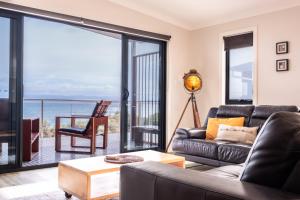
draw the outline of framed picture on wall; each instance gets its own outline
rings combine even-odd
[[[276,43],[276,54],[287,54],[289,50],[288,47],[288,42],[286,41],[282,42],[280,42]]]
[[[280,59],[282,60],[277,60],[276,63],[276,71],[279,72],[284,71],[288,71],[289,69],[289,60],[287,59]]]

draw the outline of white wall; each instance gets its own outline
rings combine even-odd
[[[193,65],[198,67],[204,81],[204,86],[198,99],[201,115],[204,117],[211,106],[220,105],[222,99],[220,91],[222,90],[220,75],[221,71],[220,66],[220,45],[219,38],[222,33],[229,32],[250,27],[257,27],[257,45],[258,50],[257,55],[258,62],[257,69],[257,85],[258,89],[257,94],[257,104],[287,104],[300,105],[300,58],[299,54],[300,46],[300,28],[299,24],[300,14],[300,7],[296,7],[290,9],[245,19],[201,29],[191,32],[191,41],[193,41],[190,51]],[[275,43],[280,41],[289,41],[290,47],[290,53],[283,55],[276,55],[275,50]],[[276,72],[276,59],[283,59],[286,58],[290,59],[290,71],[286,72]]]

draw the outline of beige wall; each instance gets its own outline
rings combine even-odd
[[[169,136],[174,128],[188,96],[183,89],[182,84],[182,76],[189,68],[194,67],[198,69],[203,77],[204,83],[202,91],[197,95],[198,100],[199,110],[203,119],[210,107],[219,105],[221,101],[220,71],[220,61],[219,57],[220,49],[219,35],[225,32],[256,26],[258,33],[258,94],[257,99],[258,104],[293,104],[300,105],[300,56],[296,56],[300,47],[300,30],[299,26],[300,12],[300,7],[290,9],[265,15],[254,17],[220,25],[210,27],[194,31],[188,31],[183,29],[121,6],[102,0],[41,0],[5,0],[8,2],[51,11],[88,18],[96,20],[158,33],[172,35],[172,38],[168,44],[167,89],[167,128]],[[275,53],[275,43],[279,41],[284,41],[287,40],[290,42],[290,52],[288,55],[278,56]],[[279,73],[275,72],[275,60],[282,58],[290,58],[290,71]],[[181,125],[183,127],[192,127],[192,115],[188,112]]]
[[[222,101],[221,92],[221,81],[220,76],[221,72],[220,65],[220,43],[219,38],[222,33],[229,32],[250,27],[257,27],[257,43],[258,47],[257,58],[257,85],[258,89],[257,98],[257,104],[289,104],[300,105],[300,58],[299,54],[300,46],[300,28],[299,24],[300,14],[300,6],[294,8],[273,13],[236,21],[229,23],[214,26],[194,31],[191,34],[192,45],[190,51],[192,54],[192,64],[198,68],[203,77],[204,82],[204,86],[199,97],[199,101],[201,115],[204,116],[211,106],[219,105]],[[285,55],[276,55],[275,50],[275,43],[280,41],[289,41],[290,47],[290,53]],[[286,72],[276,72],[275,67],[276,59],[283,59],[285,58],[290,59],[290,71]]]
[[[167,99],[167,130],[170,135],[175,126],[180,114],[177,110],[182,110],[184,106],[182,102],[187,96],[183,89],[181,79],[189,63],[189,33],[188,31],[173,25],[161,21],[143,14],[115,4],[102,0],[22,0],[7,0],[3,2],[13,3],[21,5],[60,13],[77,16],[100,21],[133,28],[164,34],[173,36],[168,44],[167,67]],[[191,122],[187,116],[183,121],[182,126],[191,126]]]

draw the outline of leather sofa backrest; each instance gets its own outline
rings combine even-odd
[[[243,125],[248,126],[249,124],[249,123],[252,113],[254,109],[254,106],[250,105],[245,106],[227,105],[223,105],[219,106],[216,116],[219,118],[223,118],[240,117],[245,117],[245,124]]]
[[[289,191],[300,194],[300,176],[295,176],[300,173],[299,165],[300,155],[300,113],[284,112],[279,112],[271,115],[262,128],[256,139],[256,140],[252,147],[244,166],[244,169],[240,176],[240,180],[243,181],[280,189]]]
[[[298,112],[298,107],[296,106],[281,106],[263,105],[259,105],[261,106],[256,106],[252,114],[249,124],[250,127],[259,127],[259,131],[265,122],[271,115],[272,114],[276,112],[286,111],[291,112]]]
[[[204,123],[203,127],[206,128],[207,128],[208,120],[208,118],[215,118],[217,114],[218,110],[218,108],[217,107],[214,107],[210,108],[210,109]]]

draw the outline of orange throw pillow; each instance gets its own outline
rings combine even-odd
[[[210,118],[208,119],[208,123],[206,133],[206,139],[210,140],[214,140],[216,138],[219,126],[221,124],[232,126],[240,126],[240,127],[244,126],[245,117],[238,117],[236,118]]]

